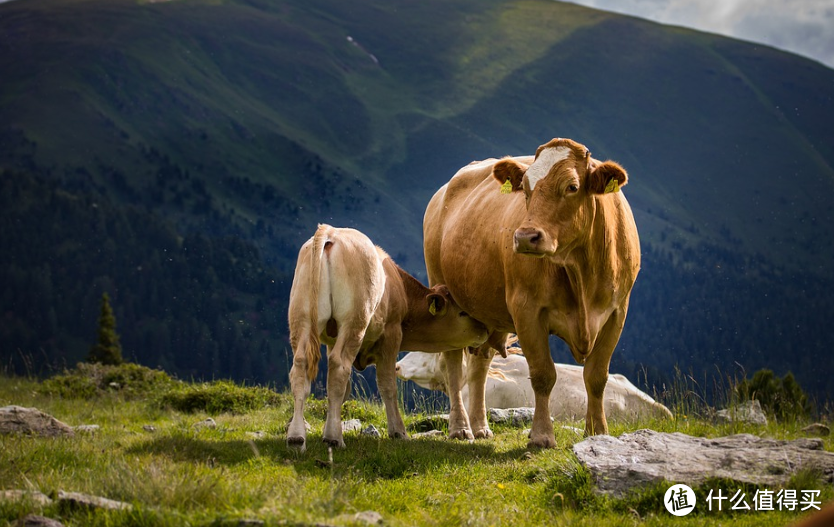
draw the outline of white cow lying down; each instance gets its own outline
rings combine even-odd
[[[535,401],[527,361],[522,354],[510,354],[506,358],[496,355],[492,361],[486,384],[485,403],[487,408],[504,408],[533,407]],[[605,414],[616,420],[632,419],[643,416],[652,416],[660,418],[672,418],[672,414],[667,408],[633,385],[624,375],[610,373],[603,400]],[[585,418],[587,398],[583,377],[583,368],[579,366],[555,363],[558,378],[550,396],[550,409],[552,417],[559,420],[573,420]],[[413,381],[422,387],[446,392],[442,361],[442,354],[411,352],[398,361],[396,367],[397,374],[401,379]],[[462,394],[464,403],[468,407],[468,388],[465,383]],[[464,378],[466,375],[466,354],[464,354]]]

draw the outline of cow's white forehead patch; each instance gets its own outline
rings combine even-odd
[[[526,173],[531,192],[538,182],[547,175],[555,164],[565,159],[570,155],[571,151],[570,147],[560,146],[558,147],[551,147],[543,150],[535,161],[528,169]]]

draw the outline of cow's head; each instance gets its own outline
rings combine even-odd
[[[597,205],[597,201],[603,194],[616,192],[629,181],[625,170],[615,162],[609,161],[601,162],[592,158],[587,148],[569,139],[554,139],[538,148],[533,164],[526,166],[511,158],[505,158],[495,164],[493,174],[502,186],[502,191],[523,192],[526,198],[527,216],[514,234],[514,252],[541,257],[564,257],[587,233]]]

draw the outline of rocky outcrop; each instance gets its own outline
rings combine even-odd
[[[60,437],[73,436],[74,432],[72,428],[51,416],[33,408],[26,408],[12,405],[0,408],[0,434],[20,433],[44,437]]]
[[[809,468],[820,471],[825,479],[834,482],[834,453],[824,451],[822,439],[806,438],[790,441],[764,439],[747,433],[713,439],[689,436],[681,433],[662,433],[649,430],[640,430],[617,437],[603,435],[590,437],[574,445],[573,450],[579,461],[589,469],[600,492],[620,497],[633,488],[665,481],[695,486],[711,478],[724,478],[740,482],[768,486],[784,484],[796,471]]]

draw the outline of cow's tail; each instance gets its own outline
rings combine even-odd
[[[320,224],[313,238],[312,249],[310,255],[310,310],[310,331],[308,339],[306,352],[307,360],[307,376],[311,383],[317,375],[319,362],[321,358],[321,347],[320,334],[318,326],[318,310],[321,285],[322,263],[326,244],[330,241],[328,237],[329,226]]]

